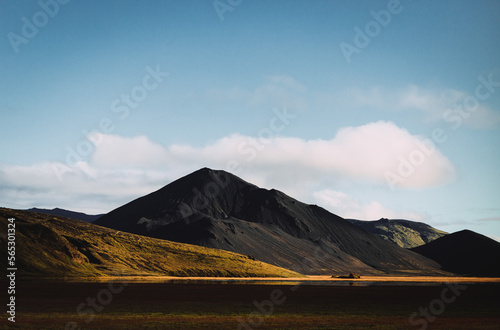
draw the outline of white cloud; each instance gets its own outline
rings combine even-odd
[[[382,205],[376,201],[371,201],[367,203],[362,203],[356,199],[342,192],[329,189],[319,191],[315,192],[314,191],[313,196],[317,203],[319,205],[340,216],[345,218],[365,220],[377,220],[381,218],[398,219],[406,219],[416,221],[423,221],[426,217],[421,214],[409,212],[401,212],[392,210]]]
[[[239,146],[242,153],[233,155],[242,163],[248,163],[247,167],[259,167],[265,169],[261,175],[279,177],[286,172],[288,181],[293,170],[305,178],[309,176],[317,181],[319,177],[347,178],[351,180],[381,184],[387,184],[386,176],[387,170],[399,177],[395,186],[403,188],[425,188],[442,185],[450,181],[454,175],[454,167],[451,163],[430,141],[414,135],[392,123],[383,121],[356,127],[342,128],[332,140],[305,140],[296,138],[280,137],[264,141],[254,138],[236,136],[232,139],[240,139]],[[404,162],[413,163],[411,171],[402,166]],[[257,150],[254,146],[261,146],[262,150]],[[424,156],[419,158],[414,156]]]
[[[419,150],[420,137],[414,135],[390,122],[381,121],[357,127],[342,128],[331,140],[306,140],[298,138],[269,135],[264,138],[252,137],[236,134],[225,137],[203,147],[177,144],[166,146],[156,143],[144,136],[126,137],[115,135],[92,136],[91,141],[99,141],[92,155],[73,166],[57,163],[44,163],[31,166],[0,166],[0,178],[4,200],[12,202],[17,197],[25,202],[27,208],[38,201],[49,203],[62,203],[54,206],[67,207],[92,203],[94,209],[112,201],[114,206],[128,198],[137,197],[152,191],[179,177],[204,166],[231,171],[249,181],[267,188],[277,188],[295,197],[308,199],[317,187],[341,180],[361,185],[365,184],[387,186],[385,174],[388,170],[397,173],[402,159],[409,158],[415,150]],[[453,176],[454,168],[450,161],[438,150],[434,149],[414,171],[412,175],[404,177],[396,186],[403,188],[427,188],[447,183]],[[373,203],[362,207],[374,214],[385,210],[382,206]],[[78,210],[88,210],[87,206]]]
[[[98,144],[92,157],[92,163],[97,166],[113,167],[118,168],[138,167],[153,168],[161,167],[169,162],[169,157],[168,152],[164,146],[153,142],[143,135],[135,137],[124,137],[116,135],[102,135],[101,142]]]
[[[448,120],[447,125],[451,125],[452,121],[445,118],[450,118],[452,114],[460,116],[464,125],[474,128],[487,128],[498,127],[500,124],[500,113],[490,108],[483,102],[477,99],[477,104],[468,104],[465,100],[471,96],[473,100],[475,95],[471,95],[465,92],[452,89],[435,90],[422,88],[415,85],[411,85],[398,89],[390,89],[377,87],[366,90],[347,90],[345,94],[351,106],[365,106],[374,107],[382,110],[403,111],[415,110],[421,112],[424,116],[424,121],[433,123]],[[445,115],[448,111],[451,114]]]
[[[171,180],[167,173],[151,170],[145,170],[126,168],[107,170],[86,162],[80,162],[70,167],[64,164],[55,162],[44,162],[26,166],[12,166],[6,165],[0,166],[0,193],[4,207],[21,208],[39,207],[48,208],[59,207],[92,213],[107,212],[133,199],[151,192],[159,188],[166,182]]]

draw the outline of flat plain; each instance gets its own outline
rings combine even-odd
[[[134,329],[138,328],[155,329],[363,329],[369,328],[384,329],[446,329],[500,329],[500,279],[440,278],[378,277],[355,280],[347,279],[335,280],[324,277],[311,277],[307,280],[295,279],[174,278],[163,278],[103,278],[97,281],[74,281],[20,280],[16,294],[17,308],[15,328],[30,329]],[[8,328],[3,319],[1,328]]]

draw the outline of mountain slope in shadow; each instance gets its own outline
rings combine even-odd
[[[315,205],[308,205],[294,199],[279,191],[262,189],[226,172],[204,168],[171,183],[164,187],[114,210],[97,220],[96,224],[137,234],[231,251],[252,256],[259,260],[307,274],[344,274],[349,271],[364,274],[405,273],[430,274],[438,272],[439,265],[431,260],[386,241]]]
[[[500,243],[485,236],[469,230],[464,230],[447,235],[427,244],[411,249],[411,250],[436,261],[442,265],[443,270],[463,275],[500,277]]]

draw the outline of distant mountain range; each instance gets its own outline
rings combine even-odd
[[[81,221],[63,217],[19,210],[0,208],[0,233],[7,233],[8,218],[15,218],[16,246],[15,264],[18,275],[29,276],[67,277],[88,276],[149,276],[153,275],[170,276],[227,276],[246,277],[250,276],[275,277],[296,277],[301,275],[288,270],[254,260],[250,257],[229,252],[192,245],[176,243],[122,232],[98,226]],[[0,258],[0,267],[6,269],[7,258]],[[7,240],[6,235],[1,234],[0,241]]]
[[[427,243],[438,238],[448,234],[448,233],[434,228],[424,223],[407,220],[395,219],[386,219],[384,218],[376,221],[349,219],[345,219],[359,227],[388,241],[405,248],[413,248]],[[92,215],[59,208],[50,209],[36,208],[29,208],[27,211],[66,217],[87,222],[93,222],[105,214]]]
[[[398,245],[404,248],[411,248],[423,245],[448,234],[448,233],[434,228],[424,223],[406,220],[395,219],[391,220],[383,218],[377,221],[367,221],[348,219],[347,220],[369,232],[383,238],[388,241]]]
[[[259,260],[306,274],[342,274],[353,272],[364,274],[436,274],[440,272],[438,263],[367,232],[356,225],[316,205],[309,205],[294,199],[279,191],[262,189],[226,172],[203,168],[160,189],[114,210],[96,220],[95,224],[136,234],[231,251],[252,256]]]
[[[92,222],[96,220],[104,214],[93,215],[89,215],[81,212],[76,212],[59,208],[49,209],[35,208],[31,208],[26,210],[27,211],[40,213],[66,217],[87,222]]]

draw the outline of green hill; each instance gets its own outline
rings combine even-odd
[[[73,219],[24,211],[0,208],[0,239],[5,247],[8,218],[15,218],[16,242],[16,265],[19,275],[30,276],[54,276],[59,277],[124,275],[129,276],[215,276],[256,277],[293,277],[301,275],[292,271],[257,261],[252,257],[225,251],[141,236],[110,229]],[[4,267],[7,259],[4,255],[0,262],[0,266]]]
[[[365,230],[401,247],[408,249],[423,245],[448,234],[425,223],[407,220],[397,219],[389,219],[383,218],[376,221],[368,221],[349,219],[347,220]]]

